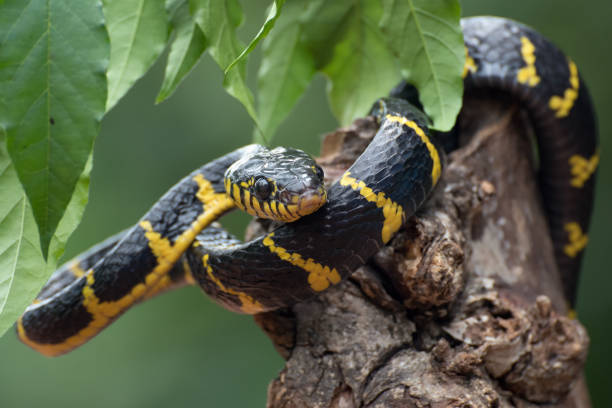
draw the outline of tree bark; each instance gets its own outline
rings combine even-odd
[[[458,128],[461,148],[449,155],[440,183],[428,201],[383,250],[346,281],[312,299],[285,310],[257,315],[256,321],[270,337],[287,362],[281,373],[268,387],[268,408],[326,407],[542,407],[589,407],[590,403],[582,372],[588,346],[587,332],[577,320],[569,319],[537,186],[531,151],[531,128],[521,107],[501,97],[478,95],[465,101]],[[329,179],[338,178],[361,152],[377,129],[372,118],[359,119],[350,127],[325,136],[320,163]]]

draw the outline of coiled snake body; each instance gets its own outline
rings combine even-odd
[[[136,226],[108,240],[60,268],[17,323],[20,340],[46,355],[60,355],[84,343],[135,303],[175,286],[196,284],[225,307],[242,313],[255,313],[287,306],[308,298],[343,280],[386,244],[429,195],[442,175],[442,152],[434,134],[428,130],[428,119],[402,97],[409,98],[411,87],[401,84],[390,97],[376,102],[371,112],[381,124],[376,136],[355,163],[325,193],[321,188],[322,176],[320,168],[300,151],[281,149],[270,152],[258,145],[246,146],[209,163],[182,180],[154,205]],[[540,167],[539,179],[556,255],[569,301],[573,303],[582,252],[585,247],[593,197],[594,175],[598,162],[596,122],[588,93],[574,63],[538,33],[520,24],[500,18],[481,17],[462,20],[467,56],[464,72],[466,94],[478,89],[504,92],[519,100],[528,112],[537,134]],[[266,235],[242,244],[219,227],[209,225],[224,213],[237,206],[255,215],[289,221]]]

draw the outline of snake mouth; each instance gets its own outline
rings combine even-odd
[[[318,189],[307,192],[301,195],[298,204],[298,212],[299,216],[304,216],[312,213],[316,211],[325,204],[327,196],[326,190],[323,188],[318,188]]]

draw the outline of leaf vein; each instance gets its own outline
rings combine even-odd
[[[7,295],[2,301],[0,305],[0,314],[3,311],[9,296],[8,295],[13,284],[14,280],[17,262],[19,257],[19,253],[21,248],[21,244],[24,231],[25,217],[25,211],[26,207],[25,202],[25,197],[21,198],[22,205],[21,220],[20,231],[18,235],[21,238],[15,241],[18,244],[14,260],[13,260],[11,269],[12,273],[9,281]]]
[[[25,5],[24,6],[16,20],[11,24],[6,32],[6,36],[5,37],[2,41],[2,43],[5,43],[6,39],[17,25],[17,24],[21,19],[27,10],[34,0],[29,0],[29,2]]]
[[[413,16],[413,18],[423,45],[423,50],[425,54],[428,63],[431,68],[432,76],[433,80],[436,90],[436,98],[438,101],[438,105],[442,105],[441,95],[441,91],[438,77],[434,68],[432,58],[427,47],[422,28],[419,19],[418,19],[415,11],[415,7],[412,0],[408,0],[409,7]],[[446,112],[443,110],[441,110],[441,114],[446,118]]]
[[[122,62],[119,78],[123,78],[125,74],[129,57],[132,53],[135,40],[138,30],[142,21],[142,17],[144,6],[144,0],[140,0],[138,9],[133,16],[136,16],[137,20],[133,30],[130,35],[130,38],[127,55]],[[115,90],[121,82],[122,81],[117,81],[115,84]]]

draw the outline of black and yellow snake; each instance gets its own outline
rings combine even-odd
[[[389,97],[376,102],[371,112],[381,125],[375,137],[355,163],[325,193],[322,171],[311,158],[296,149],[268,149],[255,145],[246,146],[209,163],[187,176],[162,197],[134,227],[108,240],[60,268],[18,321],[17,328],[20,340],[46,355],[60,355],[86,342],[134,304],[170,288],[195,283],[222,305],[237,312],[256,313],[287,306],[311,297],[346,278],[392,238],[405,222],[424,202],[442,175],[443,155],[436,135],[429,131],[427,117],[408,102],[412,87],[401,85]],[[538,136],[539,180],[558,263],[569,301],[573,303],[582,252],[588,240],[586,235],[592,206],[595,171],[598,163],[597,130],[589,95],[573,61],[535,31],[505,18],[480,17],[462,20],[466,48],[465,93],[480,90],[505,93],[518,100],[528,113]],[[244,244],[211,223],[236,206],[256,216],[288,221],[273,231]]]

